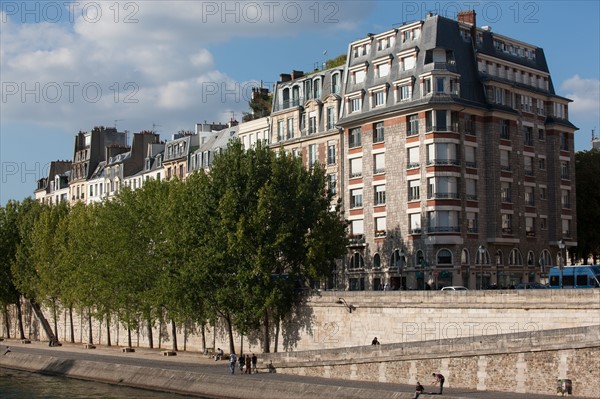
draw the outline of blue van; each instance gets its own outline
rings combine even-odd
[[[582,265],[580,266],[567,266],[563,268],[562,273],[559,267],[552,267],[550,270],[548,275],[550,288],[561,288],[561,274],[562,276],[562,288],[600,288],[600,266],[590,265]]]

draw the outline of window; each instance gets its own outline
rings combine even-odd
[[[350,160],[350,178],[354,178],[361,177],[362,175],[362,158],[355,158]]]
[[[533,157],[528,156],[524,156],[523,158],[524,164],[524,171],[525,175],[529,176],[533,176],[534,175],[533,164]]]
[[[502,232],[506,234],[512,234],[512,214],[502,214]]]
[[[546,159],[544,158],[539,158],[538,161],[538,166],[540,170],[545,170],[546,168]]]
[[[378,91],[373,93],[374,105],[374,107],[385,105],[385,91],[381,90],[383,91]]]
[[[476,182],[478,182],[474,179],[467,178],[465,179],[466,199],[469,200],[477,200],[477,191]]]
[[[374,221],[375,227],[375,237],[384,237],[386,234],[386,217],[376,217]]]
[[[308,132],[309,134],[313,134],[316,133],[317,129],[316,116],[309,116],[309,125]]]
[[[500,129],[501,129],[500,133],[500,137],[503,139],[510,139],[510,134],[509,121],[507,120],[502,120],[500,123]]]
[[[283,120],[279,120],[277,124],[277,140],[278,142],[283,140],[284,134],[284,122]]]
[[[336,148],[335,141],[329,141],[327,145],[327,163],[328,165],[332,165],[336,163]]]
[[[377,205],[384,205],[386,202],[386,186],[384,185],[378,185],[374,187],[374,204]]]
[[[547,199],[547,191],[546,187],[541,187],[541,186],[539,187],[540,199],[545,200]]]
[[[319,99],[321,96],[321,80],[319,79],[315,79],[313,83],[313,98]]]
[[[330,130],[334,128],[334,107],[328,107],[327,110],[327,130]]]
[[[294,119],[292,118],[288,118],[287,121],[287,133],[286,138],[289,139],[293,138],[294,136]]]
[[[562,232],[563,236],[568,237],[572,236],[571,235],[571,227],[570,229],[571,224],[571,220],[567,219],[563,219],[562,222]]]
[[[360,127],[358,128],[353,128],[349,130],[349,148],[353,148],[358,147],[362,145],[361,140],[362,132],[361,134],[361,129]]]
[[[500,150],[500,165],[502,170],[507,170],[507,171],[511,170],[510,163],[510,151],[506,150]]]
[[[425,78],[423,81],[423,95],[427,95],[432,93],[432,84],[430,76],[429,78]]]
[[[415,168],[420,166],[420,157],[419,148],[418,146],[416,147],[410,147],[408,150],[408,155],[407,168]]]
[[[570,199],[570,190],[562,189],[561,192],[561,200],[562,208],[569,209],[571,208]]]
[[[375,254],[373,258],[373,268],[377,269],[381,268],[381,258],[380,254]],[[377,289],[376,287],[375,289]]]
[[[535,219],[532,217],[527,216],[525,218],[526,236],[529,237],[534,237],[535,235]]]
[[[420,180],[410,180],[408,183],[408,199],[409,201],[418,200],[420,199]]]
[[[525,205],[530,206],[535,206],[535,202],[534,187],[530,186],[525,186],[524,189],[524,197]]]
[[[360,69],[362,70],[358,70],[353,73],[354,81],[355,84],[359,84],[364,82],[366,74],[366,70],[364,69]]]
[[[420,234],[421,232],[421,215],[420,213],[416,213],[414,214],[409,214],[410,235],[411,234]]]
[[[444,90],[445,83],[445,79],[441,77],[437,77],[436,80],[436,92],[439,93],[444,93],[445,89]]]
[[[428,153],[428,165],[458,165],[458,160],[456,154],[456,144],[452,143],[436,143],[427,145]]]
[[[361,109],[361,98],[359,97],[355,98],[350,99],[349,104],[350,109],[349,110],[350,113],[357,112],[359,112]]]
[[[334,195],[336,195],[337,191],[337,175],[334,173],[330,173],[332,174],[328,174],[327,179],[328,190]]]
[[[388,63],[383,63],[385,64],[380,64],[376,66],[376,69],[377,77],[384,77],[388,76],[390,69],[390,64]]]
[[[467,232],[470,233],[477,233],[478,231],[478,214],[474,212],[467,212]]]
[[[414,54],[409,56],[401,57],[401,70],[404,71],[410,70],[414,68],[415,66],[415,56]]]
[[[512,201],[511,188],[512,184],[509,182],[501,182],[501,201],[507,203],[511,203]]]
[[[429,232],[435,233],[458,232],[460,231],[459,222],[459,211],[430,211],[427,213],[428,219],[428,228]]]
[[[560,135],[560,150],[564,151],[568,151],[569,149],[569,141],[568,134],[565,132],[561,132]]]
[[[309,166],[310,166],[314,165],[317,161],[317,145],[315,144],[310,144],[309,147]]]
[[[570,163],[567,161],[561,161],[561,179],[569,179],[570,177],[569,169]]]
[[[452,254],[449,250],[445,249],[443,249],[438,252],[437,257],[437,264],[452,264]]]
[[[385,171],[385,153],[379,153],[373,155],[374,174],[384,173]]]
[[[476,157],[476,148],[472,146],[466,146],[464,147],[465,155],[465,163],[467,167],[477,168]]]
[[[524,144],[530,146],[534,145],[533,144],[533,128],[525,125],[523,133],[524,135]]]
[[[538,140],[543,141],[545,140],[545,133],[544,129],[538,129]]]
[[[405,101],[410,100],[412,95],[411,84],[404,84],[399,87],[400,99],[400,101]]]
[[[339,93],[340,86],[339,81],[339,74],[335,73],[337,74],[333,74],[331,78],[332,80],[332,92],[335,94]]]
[[[359,208],[363,206],[363,190],[361,187],[360,189],[356,189],[350,190],[351,197],[350,200],[350,208]]]
[[[458,192],[458,178],[454,177],[446,176],[428,177],[428,198],[440,198],[444,199],[449,198],[455,199],[459,197]]]
[[[408,115],[408,123],[407,136],[411,136],[416,135],[419,133],[419,121],[418,114]]]
[[[545,216],[541,216],[540,219],[540,229],[543,230],[547,230],[547,217]]]
[[[373,138],[373,142],[375,143],[379,142],[383,142],[385,137],[384,132],[385,131],[383,122],[378,122],[373,125],[373,132],[374,130]]]

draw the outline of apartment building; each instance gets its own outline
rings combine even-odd
[[[317,163],[325,168],[327,176],[328,186],[337,196],[341,191],[342,158],[343,152],[341,138],[341,131],[337,125],[340,114],[342,102],[341,92],[344,73],[344,67],[339,67],[314,72],[306,75],[301,71],[294,71],[290,74],[281,74],[276,86],[274,93],[271,117],[271,129],[270,146],[276,150],[280,148],[296,157],[301,157],[304,166],[308,168]]]
[[[75,136],[73,160],[71,166],[71,170],[69,183],[70,197],[70,202],[74,203],[78,201],[86,201],[87,183],[90,178],[95,171],[99,163],[106,160],[107,153],[106,148],[110,146],[116,146],[127,147],[127,137],[125,132],[118,132],[116,128],[106,127],[95,127],[89,132],[80,132]]]
[[[424,19],[350,43],[342,93],[341,117],[336,125],[343,129],[341,151],[344,208],[349,222],[350,244],[347,258],[337,276],[339,287],[352,290],[403,289],[435,289],[441,286],[460,285],[476,288],[492,286],[507,287],[522,281],[540,281],[550,265],[555,265],[563,243],[567,247],[577,246],[576,227],[573,135],[577,128],[568,121],[568,99],[555,93],[543,49],[527,43],[494,33],[489,27],[477,28],[475,11],[460,12],[457,21],[431,14]]]
[[[57,204],[64,201],[68,201],[69,196],[69,184],[68,184],[71,166],[71,161],[53,161],[49,164],[48,171],[48,175],[42,178],[37,181],[37,188],[34,192],[34,198],[41,203],[50,205]]]

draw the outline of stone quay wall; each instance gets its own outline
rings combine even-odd
[[[450,291],[322,291],[308,297],[307,303],[293,319],[282,324],[278,341],[278,351],[302,351],[352,347],[366,345],[376,336],[382,344],[412,342],[462,338],[600,325],[600,289],[503,290],[454,292]],[[179,327],[177,333],[178,350],[200,351],[204,348],[221,347],[228,351],[228,338],[222,324],[215,327],[207,326],[203,345],[200,327],[195,326]],[[23,314],[26,337],[32,340],[48,340],[31,309],[24,303]],[[162,324],[153,327],[153,347],[172,349],[173,341],[170,325]],[[236,352],[261,352],[260,333],[253,336],[234,336]],[[89,330],[86,315],[74,314],[74,342],[88,342]],[[70,324],[67,310],[58,312],[57,324],[59,341],[71,341]],[[128,346],[127,331],[113,319],[110,325],[112,346]],[[7,322],[13,338],[17,335],[16,311],[13,306],[9,311],[9,321],[3,313],[0,317],[0,336],[5,336]],[[140,321],[140,328],[132,333],[132,347],[149,347],[149,339],[144,321]],[[106,322],[94,320],[92,326],[93,343],[107,345]],[[53,327],[52,312],[47,309],[43,311]]]
[[[533,394],[557,394],[557,380],[571,379],[574,395],[581,397],[597,398],[600,385],[600,325],[586,327],[480,336],[394,344],[372,345],[356,347],[268,354],[263,356],[264,363],[271,364],[277,372],[307,376],[323,376],[329,378],[414,384],[418,381],[425,385],[427,390],[435,390],[430,384],[432,372],[441,372],[446,378],[446,386],[482,390],[487,390]]]

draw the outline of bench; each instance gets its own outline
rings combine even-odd
[[[163,356],[175,356],[178,354],[174,351],[164,351],[162,352]]]
[[[135,349],[130,347],[124,347],[123,349],[122,347],[122,352],[127,353],[131,352],[135,352]]]
[[[27,339],[24,339],[20,341],[22,342],[20,343],[25,344],[31,344],[31,340]]]
[[[96,349],[96,346],[92,344],[88,343],[85,343],[84,345],[84,349]]]

